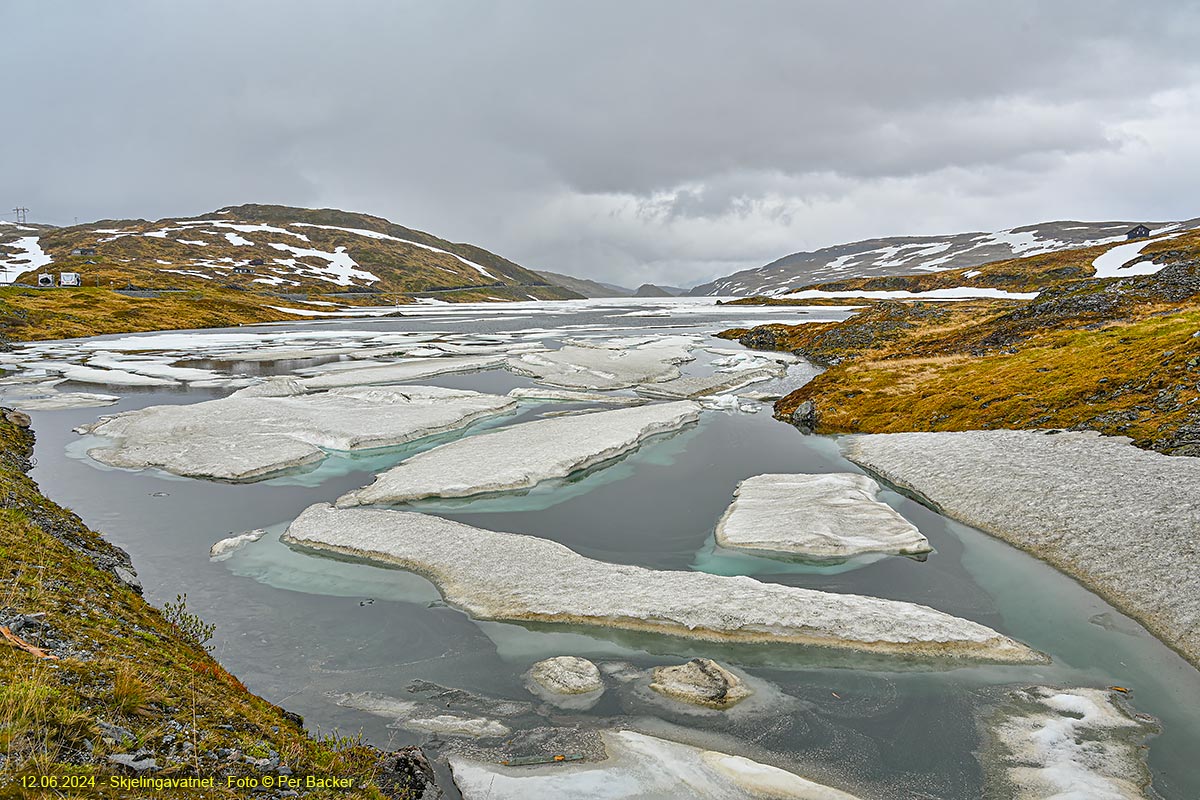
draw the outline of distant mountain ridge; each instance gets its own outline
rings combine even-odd
[[[373,216],[330,209],[309,209],[253,204],[222,208],[207,215],[156,220],[107,220],[61,228],[38,225],[0,224],[0,280],[32,283],[39,271],[76,271],[82,273],[85,285],[137,285],[178,288],[209,286],[284,293],[345,292],[428,294],[467,292],[477,299],[571,299],[580,295],[477,245],[453,242]]]
[[[1135,225],[1144,224],[1152,229],[1152,234],[1200,227],[1200,218],[1177,222],[1092,222],[1062,221],[1043,223],[991,233],[972,232],[941,236],[914,236],[877,238],[788,255],[764,266],[741,271],[694,288],[688,293],[693,296],[733,296],[778,295],[799,287],[847,279],[916,274],[974,267],[994,261],[1122,241]]]
[[[588,298],[626,297],[634,295],[634,290],[616,285],[599,282],[544,270],[535,271],[550,283],[566,288]]]

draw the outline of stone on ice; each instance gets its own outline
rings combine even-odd
[[[338,506],[403,503],[430,497],[456,498],[485,493],[527,489],[546,479],[565,477],[636,449],[648,437],[680,429],[698,419],[699,407],[694,403],[685,401],[534,420],[446,444],[415,456],[378,476],[373,484],[340,497]]]
[[[183,476],[233,481],[256,481],[290,468],[324,460],[326,450],[353,450],[393,446],[443,432],[457,430],[480,418],[507,412],[516,406],[514,399],[468,391],[425,386],[348,388],[315,395],[291,396],[288,382],[275,381],[251,387],[222,399],[183,406],[156,406],[107,417],[78,431],[109,438],[112,444],[88,450],[89,456],[111,466],[134,469],[156,467]]]
[[[682,665],[657,667],[653,670],[653,678],[649,688],[663,695],[684,702],[720,710],[731,708],[754,693],[741,678],[710,659],[696,658]]]
[[[547,702],[560,707],[573,710],[587,710],[596,704],[606,689],[597,666],[587,659],[571,656],[559,656],[534,663],[526,676],[526,684],[531,692]]]
[[[735,491],[735,499],[716,526],[716,541],[722,547],[771,554],[788,554],[816,560],[844,559],[866,553],[913,555],[930,552],[931,548],[925,536],[891,507],[876,500],[880,486],[868,476],[851,473],[822,474],[763,474],[743,480]]]
[[[814,782],[786,770],[741,757],[703,749],[630,731],[601,731],[608,757],[603,762],[576,764],[558,764],[536,767],[506,767],[458,756],[449,757],[454,780],[465,800],[558,800],[562,798],[587,798],[591,800],[654,800],[687,796],[704,800],[752,800],[757,797],[778,800],[858,800],[854,795]]]
[[[309,507],[289,527],[282,540],[302,547],[365,558],[417,572],[437,585],[445,600],[479,619],[577,624],[661,633],[709,641],[795,643],[871,652],[1017,663],[1044,663],[1045,657],[985,626],[916,604],[848,594],[832,593],[700,572],[662,571],[592,560],[548,539],[486,530],[428,515],[385,509],[337,509],[324,503]]]

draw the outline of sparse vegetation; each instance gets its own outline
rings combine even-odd
[[[309,797],[370,798],[414,796],[397,787],[396,773],[381,767],[381,754],[356,737],[337,734],[306,736],[299,718],[250,693],[200,646],[212,628],[188,613],[181,595],[166,618],[117,577],[115,567],[128,564],[126,557],[68,511],[45,499],[26,475],[33,436],[5,416],[0,416],[0,618],[20,639],[54,657],[44,658],[0,640],[0,796],[31,796],[12,784],[22,775],[102,775],[126,768],[109,763],[109,755],[146,753],[157,761],[156,776],[264,774],[284,765],[295,773],[353,777],[354,790],[312,790]],[[176,789],[155,796],[198,797],[198,790]],[[219,790],[205,796],[243,796],[237,791]],[[99,791],[87,796],[125,796],[129,793]]]
[[[1063,278],[1032,301],[975,301],[949,304],[886,302],[873,304],[844,322],[762,326],[721,333],[753,348],[792,351],[828,368],[824,374],[776,403],[775,416],[827,433],[962,430],[996,428],[1077,428],[1130,437],[1140,446],[1177,454],[1200,454],[1200,234],[1151,245],[1168,267],[1155,275],[1119,279]],[[1008,275],[1062,268],[1064,260],[1090,263],[1096,252],[1072,251],[980,267],[980,271]],[[922,287],[943,277],[925,275],[910,278]]]

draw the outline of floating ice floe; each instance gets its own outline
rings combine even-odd
[[[232,481],[257,481],[282,471],[324,460],[327,450],[345,451],[390,446],[461,428],[478,419],[507,412],[517,405],[511,398],[437,387],[346,388],[316,395],[283,396],[295,382],[269,382],[224,398],[183,406],[155,406],[111,416],[78,430],[107,438],[112,443],[88,450],[89,456],[111,466],[134,469],[155,467],[183,476]]]
[[[94,384],[120,386],[176,386],[179,382],[170,378],[149,376],[119,369],[100,368],[87,366],[73,365],[62,368],[60,374],[69,381]]]
[[[114,395],[78,392],[76,393],[61,393],[47,396],[13,401],[14,405],[21,410],[30,411],[46,411],[108,406],[118,402],[120,398]]]
[[[236,351],[220,355],[221,359],[236,362],[266,362],[288,360],[300,360],[330,357],[335,357],[356,352],[356,348],[338,347],[317,347],[309,348],[287,347],[265,347],[256,349]]]
[[[546,384],[573,389],[609,390],[634,387],[639,384],[669,380],[679,376],[678,364],[691,360],[692,339],[682,337],[668,337],[628,343],[624,341],[592,342],[573,341],[556,351],[511,355],[508,360],[508,368],[515,373],[526,375]]]
[[[486,718],[468,717],[455,714],[440,714],[430,717],[416,717],[399,720],[391,726],[445,735],[464,736],[475,738],[494,738],[508,736],[512,731],[500,722]]]
[[[702,800],[752,800],[759,797],[775,800],[859,800],[853,795],[809,780],[791,772],[742,757],[703,749],[630,731],[601,731],[608,758],[598,763],[560,764],[532,767],[505,767],[460,756],[449,757],[454,780],[465,800],[559,800],[563,798],[587,798],[591,800],[651,800],[686,797]]]
[[[780,376],[785,371],[781,368],[762,368],[729,372],[719,372],[703,376],[684,376],[663,382],[639,385],[635,390],[638,394],[652,398],[667,399],[676,399],[697,398],[742,388],[746,386]]]
[[[1059,689],[1037,686],[1014,691],[995,713],[986,728],[992,745],[984,750],[985,760],[998,762],[997,781],[1004,796],[1027,800],[1054,798],[1089,800],[1145,800],[1150,777],[1141,752],[1141,742],[1156,729],[1154,725],[1136,719],[1119,707],[1111,693],[1094,689]]]
[[[255,529],[255,530],[243,533],[223,539],[213,544],[210,550],[210,558],[217,560],[223,560],[229,557],[236,551],[249,544],[260,540],[267,532],[263,529]]]
[[[722,395],[710,395],[701,397],[697,400],[703,408],[711,410],[728,411],[739,411],[745,413],[758,413],[758,406],[752,402],[742,403],[737,395],[729,394]]]
[[[528,489],[547,479],[562,478],[637,449],[643,440],[655,435],[675,431],[697,421],[700,410],[698,404],[684,401],[535,420],[452,442],[417,455],[378,476],[373,484],[340,497],[338,506],[403,503],[430,497],[456,498],[486,493]]]
[[[573,402],[600,403],[612,405],[643,405],[649,400],[632,396],[570,390],[560,390],[544,388],[528,388],[523,387],[510,390],[509,396],[519,399]]]
[[[95,354],[87,360],[87,366],[118,371],[125,371],[136,374],[173,381],[186,382],[218,380],[224,377],[212,370],[173,366],[170,362],[171,358],[157,358],[134,356],[125,356],[103,351]]]
[[[304,379],[303,384],[310,390],[345,387],[394,384],[446,374],[484,370],[504,365],[504,357],[499,356],[453,358],[455,357],[425,359],[375,366],[338,370]]]
[[[866,553],[917,555],[931,551],[928,540],[917,528],[892,508],[876,499],[880,486],[868,476],[850,473],[823,474],[763,474],[743,480],[735,491],[735,498],[717,524],[716,541],[722,547],[768,554],[783,554],[818,560],[847,558]]]
[[[847,457],[893,483],[927,499],[947,515],[991,533],[1059,568],[1125,611],[1194,664],[1200,664],[1200,570],[1195,568],[1200,524],[1200,458],[1165,455],[1136,448],[1125,437],[1104,437],[1093,432],[989,431],[884,434],[847,437],[839,441]]]
[[[485,738],[506,736],[511,733],[510,729],[498,721],[485,717],[476,717],[454,713],[444,713],[426,716],[431,708],[413,701],[402,700],[374,692],[354,692],[332,696],[338,705],[362,711],[392,720],[388,728],[399,728],[446,735]]]
[[[282,541],[311,549],[354,556],[394,565],[421,574],[438,586],[445,600],[481,620],[561,623],[653,632],[709,641],[793,643],[881,653],[1013,663],[1044,663],[1044,656],[980,624],[911,603],[819,591],[699,572],[661,571],[597,561],[578,554],[560,544],[537,537],[489,531],[429,515],[385,509],[338,509],[324,503],[308,507],[288,528]]]

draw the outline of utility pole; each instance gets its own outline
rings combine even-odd
[[[16,222],[22,224],[26,222],[26,216],[28,209],[24,207],[17,207],[13,209],[16,215]]]

